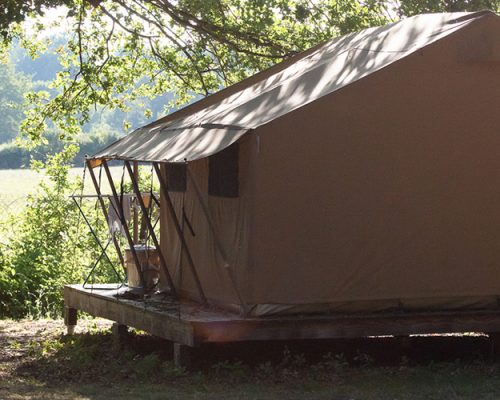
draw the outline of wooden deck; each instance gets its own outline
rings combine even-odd
[[[317,315],[257,318],[245,318],[220,309],[203,307],[199,304],[191,302],[176,303],[163,297],[155,297],[144,301],[133,300],[122,297],[124,290],[111,290],[109,285],[94,286],[94,289],[85,289],[80,285],[69,285],[64,288],[66,315],[66,325],[71,326],[76,324],[76,310],[84,311],[92,315],[112,320],[120,324],[140,329],[178,344],[194,347],[206,342],[226,342],[264,340],[283,340],[363,337],[369,336],[472,332],[500,332],[500,310],[427,313],[402,313],[359,315]]]

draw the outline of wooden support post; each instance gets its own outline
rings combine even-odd
[[[407,352],[410,350],[411,350],[411,337],[408,335],[398,335],[394,337],[397,338],[398,341],[400,345],[400,347],[402,351]]]
[[[203,304],[207,305],[208,303],[199,279],[196,269],[195,265],[190,252],[178,219],[171,199],[168,193],[167,187],[167,183],[161,173],[160,168],[156,162],[152,162],[160,183],[161,195],[164,197],[175,228],[181,242],[181,246],[187,257],[189,266]]]
[[[90,160],[86,160],[87,167],[96,191],[98,197],[99,203],[103,213],[105,219],[107,220],[108,213],[101,192],[99,185],[93,170],[93,164]],[[111,234],[111,237],[119,258],[121,264],[123,268],[125,268],[124,263],[123,255],[120,248],[119,244],[117,240],[113,234]]]
[[[191,347],[178,343],[173,343],[173,355],[174,365],[179,368],[189,369],[191,365],[192,349]]]
[[[125,325],[114,322],[111,328],[112,336],[112,342],[113,350],[117,351],[121,350],[126,342],[128,335],[128,327]]]
[[[490,357],[493,361],[497,361],[500,360],[500,332],[489,332],[488,335],[490,342]]]
[[[172,295],[176,297],[176,290],[173,281],[169,272],[163,252],[160,246],[160,244],[154,231],[154,228],[148,215],[147,209],[141,194],[137,180],[129,162],[125,160],[125,165],[131,178],[133,189],[145,218],[146,224],[149,231],[151,237],[158,253],[160,261],[160,266],[165,274],[171,291]]]
[[[117,193],[114,183],[113,179],[106,161],[103,159],[103,165],[110,185],[114,200],[118,207],[118,214],[128,243],[132,254],[134,259],[135,266],[139,277],[142,288],[145,289],[145,284],[140,261],[135,250],[133,239],[130,234],[124,214],[123,205]]]
[[[134,206],[133,213],[133,240],[135,244],[139,243],[139,227],[138,229],[139,222],[139,218],[138,213],[136,208]],[[136,181],[137,180],[139,179],[139,169],[138,162],[134,160],[133,165],[133,174],[132,174]]]
[[[74,330],[77,324],[77,309],[66,306],[64,308],[64,322],[66,326],[68,335],[72,335],[74,334]]]

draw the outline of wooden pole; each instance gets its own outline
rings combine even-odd
[[[116,204],[118,205],[118,214],[121,223],[123,227],[124,232],[132,254],[137,272],[140,279],[140,283],[144,291],[146,289],[140,261],[135,250],[133,239],[130,234],[124,214],[123,205],[117,193],[115,188],[113,179],[106,161],[104,159],[103,164],[111,189],[112,194]]]
[[[189,266],[193,276],[198,291],[203,303],[206,305],[208,303],[199,279],[196,269],[195,265],[190,252],[178,219],[172,202],[167,189],[166,182],[162,175],[159,167],[157,163],[153,161],[153,166],[160,182],[161,195],[165,198],[169,212],[171,216],[175,228],[181,242],[182,249],[185,253],[187,257]]]
[[[66,306],[64,308],[64,322],[67,328],[67,333],[68,335],[72,335],[74,334],[74,330],[77,324],[78,316],[78,311],[77,309]]]
[[[139,229],[138,227],[139,223],[138,212],[135,206],[133,209],[133,240],[135,244],[139,243]],[[138,162],[134,160],[133,165],[133,175],[136,181],[139,179],[139,169]]]
[[[167,278],[168,283],[170,287],[172,293],[174,297],[177,297],[176,290],[172,279],[167,267],[166,261],[158,240],[156,235],[154,231],[154,228],[148,215],[148,212],[141,194],[139,188],[137,180],[133,170],[128,161],[125,161],[125,165],[127,169],[131,179],[133,188],[145,219],[148,230],[155,246],[158,252],[159,257],[160,261],[160,265]]]
[[[107,220],[108,214],[99,185],[93,170],[92,164],[90,160],[86,160],[87,167],[89,171],[90,176],[97,194],[99,203],[103,213],[105,219]],[[113,233],[111,231],[111,236],[113,243],[118,255],[121,265],[125,269],[124,261],[120,246]]]

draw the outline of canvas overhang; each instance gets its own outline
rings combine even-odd
[[[494,13],[486,12],[420,15],[382,27],[372,28],[338,38],[328,42],[259,74],[257,79],[251,78],[237,85],[237,90],[228,88],[151,124],[137,130],[94,155],[92,159],[125,159],[142,161],[175,162],[191,161],[207,157],[220,151],[235,142],[247,132],[266,124],[365,77],[447,36],[485,16]]]
[[[94,159],[123,159],[153,162],[178,162],[191,161],[204,158],[216,153],[229,146],[241,137],[248,129],[226,127],[216,128],[204,126],[190,128],[165,130],[142,128],[135,131],[129,135],[114,143],[107,148],[93,156]]]

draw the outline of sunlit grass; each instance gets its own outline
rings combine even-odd
[[[0,216],[9,212],[18,212],[23,209],[28,195],[35,193],[40,183],[48,180],[43,170],[39,172],[29,169],[9,169],[7,170],[0,170]],[[94,194],[95,192],[90,178],[87,173],[85,180],[85,194]],[[110,167],[113,177],[116,181],[120,180],[123,169],[118,166]],[[71,176],[83,178],[83,168],[72,168],[70,171]],[[103,172],[101,181],[103,190],[108,192],[109,186]]]

